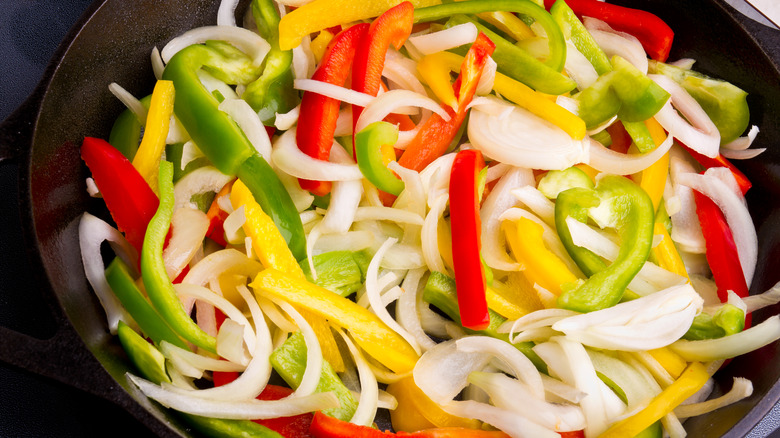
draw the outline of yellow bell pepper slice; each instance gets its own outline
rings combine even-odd
[[[612,425],[608,430],[601,434],[599,438],[622,438],[635,436],[672,411],[677,406],[696,392],[706,383],[710,376],[705,366],[698,362],[694,362],[689,365],[676,381],[666,388],[658,395],[641,411]]]
[[[683,358],[666,347],[664,347],[657,349],[647,351],[674,379],[679,378],[683,371],[685,370],[687,363]]]
[[[660,204],[668,175],[669,167],[669,154],[668,152],[648,168],[641,172],[641,180],[640,185],[649,195],[653,203],[654,208],[657,210]],[[657,147],[667,138],[664,130],[658,122],[653,118],[644,121]]]
[[[318,36],[311,41],[310,48],[315,58],[316,64],[319,64],[323,57],[327,47],[333,39],[335,35],[328,31],[323,29],[318,35]]]
[[[237,180],[234,184],[231,193],[231,203],[235,209],[244,207],[246,221],[243,226],[246,235],[252,239],[252,248],[264,267],[278,270],[301,279],[305,279],[305,275],[273,221],[262,209],[249,190],[241,181]],[[313,328],[321,345],[324,357],[337,372],[343,371],[345,366],[334,337],[327,321],[319,316],[310,314],[304,311],[302,315]]]
[[[396,409],[390,411],[392,424],[395,431],[415,432],[424,429],[438,427],[436,428],[452,427],[472,429],[478,429],[482,426],[480,421],[456,416],[447,413],[437,404],[430,399],[415,383],[413,377],[409,376],[388,385],[387,391],[396,398],[398,405]]]
[[[417,65],[417,69],[423,79],[442,103],[449,106],[455,111],[457,111],[458,103],[450,79],[450,72],[460,68],[460,64],[453,70],[452,62],[456,57],[462,60],[458,55],[447,52],[439,52],[433,54],[427,55],[420,59]]]
[[[512,224],[505,225],[506,239],[517,261],[526,267],[524,273],[530,282],[537,284],[557,296],[561,293],[561,285],[565,283],[572,283],[577,281],[577,277],[568,269],[564,262],[553,253],[545,246],[542,238],[543,230],[542,226],[527,218],[521,218]]]
[[[509,273],[505,283],[494,280],[492,288],[497,293],[515,305],[523,315],[545,308],[541,301],[538,293],[534,288],[532,282],[528,280],[523,271],[518,271]],[[507,318],[511,320],[516,318]]]
[[[504,11],[497,11],[493,12],[488,12],[477,14],[479,18],[484,20],[510,36],[517,41],[532,38],[536,36],[532,29],[528,25],[515,15],[512,13]]]
[[[160,160],[165,147],[170,124],[170,119],[173,112],[175,93],[172,81],[158,80],[153,91],[142,140],[132,163],[155,193],[158,193],[157,186],[157,176]]]
[[[258,293],[271,295],[327,319],[333,325],[348,330],[359,346],[372,357],[395,373],[400,374],[411,372],[418,359],[417,353],[403,338],[391,329],[374,314],[365,308],[328,290],[302,279],[271,269],[266,269],[257,275],[251,285]]]
[[[499,292],[497,288],[489,286],[486,290],[486,298],[489,308],[505,318],[512,320],[517,319],[529,313],[528,311],[512,302],[510,298],[506,297],[503,293]]]
[[[584,121],[569,111],[558,105],[545,94],[537,92],[526,85],[500,73],[496,73],[493,86],[493,90],[498,94],[557,126],[576,140],[582,140],[586,132],[586,127]],[[450,81],[449,71],[459,71],[463,58],[456,54],[448,52],[440,52],[424,57],[418,64],[418,69],[426,82],[439,100],[451,106],[450,102],[455,98]],[[439,66],[425,67],[431,76],[430,80],[420,68],[420,65],[427,62],[444,64]],[[429,56],[434,58],[426,61]]]
[[[281,50],[289,50],[299,45],[304,36],[335,26],[372,18],[378,16],[387,10],[401,3],[401,0],[375,0],[371,1],[349,0],[315,0],[296,9],[283,17],[279,24],[279,44]],[[410,0],[415,8],[427,7],[440,4],[440,0]]]
[[[654,225],[654,235],[658,235],[662,236],[662,240],[657,246],[652,249],[653,254],[661,267],[669,271],[690,279],[682,259],[663,223],[656,222]]]

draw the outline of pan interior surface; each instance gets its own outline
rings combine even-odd
[[[77,233],[79,217],[86,210],[110,219],[105,210],[87,196],[84,185],[88,173],[80,158],[78,149],[84,136],[107,138],[113,121],[124,107],[106,89],[111,82],[116,82],[138,97],[151,93],[154,81],[149,59],[152,46],[160,48],[171,38],[193,27],[216,23],[218,2],[201,0],[178,2],[107,0],[88,20],[64,53],[45,92],[36,125],[29,166],[29,200],[33,231],[48,279],[61,306],[89,349],[118,383],[127,389],[124,373],[132,368],[118,344],[107,332],[104,313],[85,280],[80,259]],[[656,13],[676,31],[671,60],[686,57],[697,59],[694,70],[732,82],[748,92],[752,123],[762,129],[753,147],[767,147],[768,151],[756,159],[738,164],[754,184],[747,198],[759,236],[759,263],[751,293],[763,292],[780,280],[780,271],[773,269],[773,262],[780,259],[780,212],[780,149],[771,147],[780,136],[780,77],[776,67],[737,21],[733,19],[722,5],[711,0],[637,0],[618,2]],[[779,346],[775,344],[734,360],[717,374],[714,397],[727,392],[734,377],[745,377],[753,382],[754,392],[751,397],[710,414],[688,420],[685,424],[690,436],[745,436],[780,398]],[[162,426],[150,426],[155,432],[172,436],[190,433],[174,418],[146,402],[139,410],[151,410]],[[758,323],[779,310],[776,306],[754,314],[754,323]],[[117,399],[130,397],[124,391],[117,388]]]

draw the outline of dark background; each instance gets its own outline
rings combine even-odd
[[[125,412],[112,404],[78,390],[0,363],[0,437],[60,437],[125,436],[144,437],[152,434]],[[35,87],[60,41],[89,5],[92,0],[0,0],[0,120],[4,119],[25,100]],[[39,310],[34,306],[35,296],[30,294],[20,301],[11,294],[29,289],[30,279],[36,275],[28,266],[23,241],[18,232],[21,226],[15,194],[18,174],[15,163],[2,162],[0,166],[0,185],[5,189],[0,197],[0,305],[0,324],[33,336],[48,331],[40,327],[51,323],[49,309],[42,305]],[[748,437],[755,438],[767,436],[780,425],[780,409],[776,406],[769,415]]]

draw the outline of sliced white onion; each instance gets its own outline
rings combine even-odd
[[[317,240],[317,244],[314,246],[312,251],[314,255],[332,251],[346,250],[349,251],[360,251],[364,249],[372,247],[375,243],[375,239],[373,234],[369,232],[361,230],[357,230],[341,234],[335,234],[323,236]]]
[[[623,175],[627,175],[637,173],[649,167],[666,154],[673,144],[673,138],[670,134],[663,143],[648,153],[642,154],[625,154],[614,151],[604,147],[601,143],[589,138],[587,142],[589,147],[590,159],[588,163],[590,166],[602,172]]]
[[[174,198],[176,202],[174,208],[177,210],[181,208],[186,207],[197,209],[197,205],[190,200],[195,195],[211,192],[217,193],[229,182],[234,178],[224,174],[212,166],[205,166],[188,173],[177,182],[174,187]]]
[[[580,52],[572,42],[567,40],[567,44],[566,59],[564,68],[568,74],[577,84],[578,89],[583,90],[595,83],[599,76],[595,69],[588,59]]]
[[[515,167],[502,177],[485,199],[480,210],[480,216],[482,223],[482,231],[483,259],[490,268],[506,271],[516,271],[521,266],[508,255],[504,238],[504,234],[501,230],[499,218],[506,210],[517,204],[517,200],[512,191],[517,188],[531,185],[535,182],[533,172],[527,168]]]
[[[168,63],[173,56],[181,50],[191,45],[203,43],[210,40],[224,41],[232,45],[246,54],[251,58],[254,66],[260,67],[263,61],[270,50],[270,44],[257,34],[247,29],[233,26],[205,26],[190,30],[171,40],[161,51],[161,55],[165,63]]]
[[[438,239],[438,229],[439,223],[446,208],[448,200],[448,194],[441,194],[434,202],[428,214],[425,218],[421,232],[421,245],[424,258],[429,271],[446,272],[446,268],[442,259]]]
[[[544,327],[550,327],[555,323],[563,319],[574,316],[579,315],[579,313],[568,309],[550,308],[535,311],[527,314],[514,321],[507,321],[498,328],[498,333],[510,333],[517,332]]]
[[[752,395],[753,391],[753,387],[751,381],[745,378],[735,377],[733,383],[731,390],[722,396],[717,398],[694,404],[686,404],[678,406],[674,410],[675,415],[682,419],[705,414],[720,408],[737,402]]]
[[[309,396],[314,393],[320,380],[323,363],[323,357],[321,347],[314,331],[312,327],[294,307],[286,302],[270,297],[271,300],[289,315],[293,319],[300,329],[304,339],[307,351],[307,360],[306,367],[297,390],[288,398],[299,398]]]
[[[363,192],[363,183],[359,180],[351,181],[338,181],[333,184],[330,204],[321,224],[320,229],[322,233],[346,233],[357,218],[358,208]],[[334,147],[331,152],[330,161],[344,165],[355,165],[355,162],[342,147]]]
[[[493,60],[492,56],[488,56],[485,64],[480,75],[476,90],[474,95],[481,96],[489,95],[492,91],[494,85],[497,68],[497,63]]]
[[[424,95],[413,91],[399,89],[386,92],[369,101],[365,107],[359,118],[355,128],[357,132],[362,131],[365,127],[374,122],[382,120],[392,113],[398,113],[401,109],[411,107],[417,107],[429,110],[438,114],[446,121],[450,120],[449,114],[435,101]]]
[[[468,383],[468,376],[471,372],[481,370],[492,360],[489,355],[477,353],[469,353],[458,350],[455,341],[447,341],[439,344],[422,355],[415,366],[413,373],[415,384],[432,400],[440,405],[444,405],[451,401]]]
[[[512,190],[512,194],[529,209],[547,224],[555,230],[554,212],[555,208],[555,204],[535,187],[531,186],[525,186]]]
[[[272,147],[265,127],[257,114],[244,99],[225,99],[219,105],[218,109],[223,112],[229,115],[241,129],[257,152],[270,164]]]
[[[456,341],[457,350],[469,353],[474,353],[479,352],[492,355],[501,360],[508,368],[508,369],[516,378],[525,383],[530,393],[535,397],[539,399],[544,399],[544,388],[540,373],[529,359],[521,352],[513,346],[505,341],[490,337],[484,336],[468,336]]]
[[[561,403],[566,402],[578,404],[587,394],[568,384],[543,374],[542,379],[545,386],[546,395],[548,400]]]
[[[726,149],[734,151],[745,150],[749,148],[759,132],[758,126],[752,124],[751,128],[746,136],[740,137],[728,143],[721,145],[721,153],[723,153]]]
[[[663,75],[651,74],[650,78],[670,94],[671,98],[654,117],[671,135],[692,149],[711,158],[715,158],[719,154],[720,136],[717,128],[698,103],[688,92],[673,80]],[[681,117],[678,111],[686,118]]]
[[[738,356],[752,351],[774,342],[780,338],[780,317],[776,315],[759,324],[741,332],[720,338],[707,340],[695,341],[679,340],[669,347],[688,361],[697,361],[706,362]]]
[[[464,45],[473,43],[476,39],[479,31],[473,23],[464,23],[439,31],[417,36],[411,36],[408,40],[421,54],[426,55],[440,52]]]
[[[441,407],[446,411],[452,415],[480,420],[504,432],[513,438],[555,438],[561,436],[556,432],[546,428],[519,415],[512,411],[504,410],[488,404],[469,400],[465,401],[452,401]]]
[[[336,85],[311,79],[296,79],[294,82],[294,88],[302,91],[315,93],[357,106],[365,107],[375,99],[375,97],[365,93],[360,92]],[[408,108],[395,108],[394,112],[400,114],[414,114],[416,111],[409,111]]]
[[[106,313],[109,331],[115,335],[120,320],[129,324],[132,320],[116,296],[112,291],[105,277],[105,267],[101,254],[100,247],[103,241],[108,241],[114,250],[125,262],[130,267],[136,266],[137,255],[135,250],[124,237],[121,233],[102,220],[90,214],[85,212],[79,222],[79,243],[82,261],[86,277]]]
[[[672,384],[675,380],[671,375],[652,355],[645,351],[636,352],[625,354],[621,354],[621,358],[638,370],[644,368],[656,381],[660,386],[661,388],[665,388]]]
[[[300,104],[286,113],[276,113],[275,122],[275,127],[281,131],[285,131],[293,127],[297,122],[299,117],[300,111]]]
[[[758,245],[756,230],[747,208],[742,199],[721,180],[710,175],[684,174],[678,177],[678,182],[691,188],[703,194],[712,200],[722,211],[733,236],[747,285],[751,285],[757,261]]]
[[[571,317],[556,322],[551,328],[566,334],[567,338],[595,348],[626,351],[644,351],[663,347],[672,343],[684,335],[689,328],[695,315],[702,310],[703,301],[689,284],[683,284],[631,301],[618,304],[610,308]]]
[[[423,225],[424,219],[419,215],[408,211],[390,207],[375,207],[370,206],[366,207],[358,207],[355,216],[355,221],[376,220],[383,220],[395,222],[401,224]]]
[[[766,151],[766,148],[749,149],[740,151],[721,148],[721,154],[725,157],[731,159],[743,160],[748,159],[754,158],[759,155]]]
[[[272,154],[272,159],[275,165],[287,173],[295,177],[318,181],[341,181],[360,180],[363,176],[357,164],[339,164],[313,158],[300,151],[296,143],[296,130],[292,129],[287,131],[276,140]],[[342,148],[336,142],[332,148]]]
[[[350,105],[340,111],[337,120],[336,127],[334,133],[334,138],[337,137],[352,135],[353,133],[352,116],[351,105]]]
[[[418,311],[418,296],[422,294],[423,286],[419,283],[426,271],[423,268],[410,271],[404,279],[402,287],[403,293],[398,300],[396,304],[396,317],[401,325],[414,337],[420,346],[423,352],[437,345],[425,332],[422,327],[420,315]]]
[[[403,270],[407,270],[425,267],[425,263],[420,245],[413,245],[402,243],[396,243],[393,247],[389,248],[381,263],[381,267],[386,269]]]
[[[297,331],[298,327],[286,317],[284,316],[273,302],[264,296],[256,295],[255,297],[263,313],[273,324],[284,332],[291,333]]]
[[[301,79],[310,78],[314,72],[316,65],[315,57],[310,47],[311,41],[311,37],[307,35],[302,38],[300,45],[292,49],[293,58],[292,65],[295,79]]]
[[[234,89],[223,81],[216,78],[205,70],[197,70],[196,74],[204,87],[211,93],[217,91],[227,99],[238,99],[239,97]]]
[[[276,167],[272,168],[282,183],[292,199],[297,211],[300,213],[305,211],[312,205],[314,198],[308,190],[303,190],[300,186],[298,179],[288,174]]]
[[[184,143],[182,147],[182,155],[180,167],[183,171],[189,163],[199,158],[204,157],[204,155],[193,141],[189,140]],[[172,137],[171,132],[174,132],[171,130],[169,130],[169,137]],[[178,123],[174,126],[181,126]],[[166,143],[168,140],[166,138]]]
[[[152,50],[150,58],[151,58],[151,63],[154,74],[156,79],[158,80],[162,79],[163,72],[165,67],[165,65],[160,54],[159,50],[156,45]]]
[[[303,397],[297,397],[271,401],[262,401],[253,399],[236,401],[220,401],[197,398],[190,395],[192,391],[174,387],[170,385],[162,387],[128,373],[126,375],[129,381],[136,386],[148,397],[157,401],[167,407],[183,412],[195,415],[217,418],[252,420],[293,416],[320,410],[338,408],[339,404],[338,398],[332,392],[318,393]]]
[[[251,360],[247,350],[244,345],[243,334],[245,327],[230,319],[226,319],[220,327],[218,333],[216,333],[217,345],[216,351],[219,356],[231,362],[237,363],[246,367]],[[196,302],[199,325],[202,308],[202,301]],[[214,321],[214,331],[216,331],[216,321]],[[211,309],[211,314],[214,314],[213,305]],[[201,376],[190,376],[198,378]]]
[[[135,116],[135,117],[143,126],[146,122],[148,111],[141,103],[141,102],[130,93],[118,84],[113,82],[108,87],[109,91],[123,103]]]
[[[670,151],[670,177],[674,195],[678,199],[679,211],[670,213],[673,226],[671,236],[672,240],[679,245],[681,250],[692,253],[701,254],[705,252],[706,246],[698,218],[692,189],[678,183],[680,176],[689,173],[697,173],[696,169],[690,161],[688,154],[679,146],[675,146]],[[666,189],[664,195],[665,201],[669,199],[669,194]],[[686,262],[686,267],[691,268]]]
[[[89,177],[90,178],[86,178],[87,193],[91,196],[89,197],[98,198],[102,198],[102,195],[99,190],[93,178]]]
[[[583,23],[597,43],[609,58],[616,55],[625,59],[644,74],[648,73],[648,61],[647,56],[642,45],[636,37],[630,34],[614,30],[606,23],[600,20],[590,17],[583,17]]]
[[[236,26],[235,11],[239,3],[239,0],[222,0],[219,7],[217,17],[217,24],[220,26]]]
[[[350,420],[351,423],[367,426],[372,426],[378,405],[379,391],[376,379],[366,360],[360,351],[346,334],[341,330],[337,330],[346,344],[353,358],[359,374],[361,391],[358,402],[358,406]]]
[[[747,307],[746,312],[751,313],[762,308],[776,304],[780,301],[780,282],[778,282],[770,289],[760,294],[741,298]]]
[[[564,169],[576,164],[587,161],[587,150],[580,141],[574,141],[567,133],[551,123],[522,108],[504,103],[497,99],[488,98],[493,104],[476,106],[472,108],[468,124],[468,138],[474,146],[489,157],[514,166],[549,170],[556,169]],[[509,114],[505,117],[496,117],[505,111]]]
[[[160,344],[160,349],[164,356],[169,360],[181,363],[186,363],[193,367],[201,370],[205,370],[227,372],[239,372],[244,371],[245,366],[232,362],[213,358],[194,353],[190,351],[169,343],[163,340]]]
[[[188,264],[202,244],[208,230],[209,224],[209,220],[204,212],[199,210],[185,207],[175,210],[172,216],[171,225],[172,232],[171,237],[167,245],[163,251],[163,259],[168,277],[172,279],[176,278]]]

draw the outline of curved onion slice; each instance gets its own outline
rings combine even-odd
[[[780,338],[780,316],[775,315],[760,324],[735,334],[715,339],[696,341],[679,340],[669,347],[688,361],[697,361],[706,362],[735,357],[752,351],[774,342]]]
[[[558,321],[573,316],[579,315],[579,313],[568,309],[551,308],[539,310],[529,313],[514,321],[507,321],[498,328],[498,333],[508,333],[519,332],[536,328],[549,327]]]
[[[160,52],[156,45],[154,46],[151,53],[151,63],[154,74],[156,79],[158,80],[162,79],[163,72],[165,67],[165,65],[160,54]]]
[[[655,116],[656,119],[669,134],[692,149],[711,158],[718,157],[720,142],[720,135],[717,128],[698,103],[678,84],[671,79],[663,75],[651,74],[649,77],[671,95],[670,99]]]
[[[447,204],[448,200],[448,196],[446,193],[439,196],[434,202],[428,214],[425,218],[421,232],[421,242],[423,257],[429,270],[441,272],[446,272],[446,268],[441,256],[438,240],[438,226]]]
[[[141,124],[145,124],[148,112],[148,111],[141,103],[138,99],[118,84],[113,82],[108,87],[109,91],[117,98],[134,114],[136,118]]]
[[[751,381],[745,378],[735,377],[733,381],[733,385],[730,391],[722,396],[714,399],[692,404],[683,404],[674,409],[674,412],[677,417],[682,419],[705,414],[725,406],[729,405],[752,395],[753,391],[753,387]]]
[[[499,180],[484,201],[480,213],[482,224],[482,231],[483,259],[490,268],[506,271],[514,271],[519,269],[519,264],[512,259],[507,253],[499,219],[502,213],[515,205],[518,201],[512,193],[513,189],[534,184],[535,180],[532,171],[526,168],[513,168]]]
[[[175,387],[171,385],[159,386],[139,377],[126,373],[128,380],[140,389],[143,394],[167,407],[183,412],[195,415],[217,418],[251,420],[293,416],[324,409],[339,408],[338,398],[332,392],[318,393],[303,397],[297,397],[271,401],[263,401],[252,399],[236,401],[220,401],[204,399],[190,396],[192,391]]]
[[[512,411],[504,410],[488,404],[469,400],[465,401],[453,401],[441,407],[452,415],[468,418],[478,419],[495,427],[501,430],[514,438],[558,438],[561,436],[556,432],[546,428],[526,419]]]
[[[358,120],[355,130],[359,132],[372,123],[383,119],[392,113],[398,112],[400,108],[417,107],[429,110],[440,115],[444,120],[449,121],[451,117],[447,113],[437,102],[422,94],[407,90],[398,89],[389,91],[382,94],[375,98],[366,105]]]
[[[473,23],[464,23],[443,30],[422,35],[414,36],[409,37],[408,42],[412,44],[421,54],[427,55],[447,50],[464,45],[473,43],[476,39],[479,31]]]
[[[281,131],[285,131],[293,127],[297,122],[299,117],[300,111],[300,104],[286,113],[276,113],[275,124],[276,128]]]
[[[239,0],[222,0],[219,7],[217,17],[217,24],[220,26],[236,26],[235,11],[239,3]]]
[[[227,317],[244,327],[244,339],[247,346],[252,349],[256,348],[256,335],[252,331],[248,320],[238,308],[229,301],[206,287],[192,284],[180,283],[173,286],[179,296],[190,297],[208,303],[222,311]]]
[[[314,393],[320,380],[323,363],[322,351],[318,340],[312,327],[294,307],[286,302],[270,297],[268,298],[288,314],[295,322],[302,333],[307,350],[307,358],[306,367],[298,387],[290,397],[303,397]]]
[[[294,82],[294,88],[302,91],[315,93],[347,103],[364,107],[376,98],[368,94],[360,92],[336,85],[325,82],[312,79],[296,79]]]
[[[385,220],[395,222],[401,224],[423,225],[424,219],[418,214],[392,207],[375,207],[369,206],[367,207],[359,207],[355,215],[355,221],[374,220]]]
[[[160,344],[160,350],[166,358],[175,364],[185,363],[192,367],[202,370],[206,370],[228,372],[240,372],[245,370],[245,366],[232,362],[213,358],[197,354],[190,351],[169,343],[164,340]],[[179,365],[177,368],[181,368]]]
[[[693,164],[689,160],[689,154],[677,145],[670,150],[670,177],[672,190],[665,190],[664,199],[669,205],[673,205],[669,195],[674,195],[678,201],[679,211],[672,213],[671,218],[673,226],[671,236],[672,240],[679,245],[681,250],[689,253],[704,254],[706,247],[696,210],[692,189],[678,183],[679,176],[689,173],[697,173]],[[691,267],[687,262],[686,266],[690,272]]]
[[[648,61],[647,56],[642,45],[637,38],[630,34],[614,30],[606,23],[600,20],[590,17],[583,17],[583,23],[597,43],[610,58],[615,55],[619,56],[625,59],[644,74],[648,73]]]
[[[701,175],[689,173],[678,176],[678,182],[691,188],[703,194],[712,200],[722,211],[733,235],[740,261],[747,285],[751,285],[757,261],[758,247],[758,241],[755,227],[743,199],[734,193],[723,181],[709,174]]]
[[[583,90],[595,83],[599,76],[595,69],[588,59],[581,53],[571,41],[567,41],[566,59],[564,68],[569,75],[577,84],[578,89]]]
[[[131,267],[136,266],[137,255],[135,250],[127,241],[121,233],[102,220],[90,214],[85,212],[79,222],[79,242],[82,261],[87,279],[94,291],[106,313],[110,333],[115,334],[120,320],[128,322],[132,320],[109,286],[105,277],[105,268],[101,254],[100,247],[103,241],[108,240],[115,252],[122,257],[126,264]]]
[[[396,304],[396,316],[399,322],[416,340],[420,346],[422,351],[426,351],[431,348],[433,348],[436,344],[425,332],[422,327],[420,314],[418,311],[418,297],[421,293],[420,281],[425,273],[425,268],[418,269],[409,271],[404,280],[402,286],[403,292]]]
[[[175,184],[174,188],[175,210],[184,207],[188,207],[196,209],[197,205],[190,200],[195,195],[210,192],[220,192],[218,191],[234,178],[224,174],[212,166],[204,166],[193,171],[184,176]]]
[[[360,384],[361,389],[358,402],[358,406],[350,420],[351,423],[367,426],[372,426],[377,409],[379,396],[379,390],[376,379],[364,356],[351,340],[342,330],[338,330],[338,332],[346,344],[352,356],[359,374]]]
[[[255,111],[249,105],[244,99],[226,99],[219,104],[218,109],[229,115],[242,130],[252,145],[263,158],[270,163],[272,147],[268,134],[263,124]]]
[[[564,169],[587,160],[587,152],[582,142],[573,140],[567,133],[551,123],[522,108],[504,103],[496,99],[490,98],[491,104],[479,105],[472,108],[468,124],[468,137],[474,147],[493,159],[516,166],[548,170]]]
[[[302,38],[300,45],[292,49],[293,58],[292,65],[295,79],[304,79],[309,78],[313,75],[316,64],[316,59],[310,47],[311,41],[311,37],[307,35]]]
[[[677,286],[628,302],[621,303],[610,308],[563,319],[553,324],[552,329],[565,333],[568,339],[596,348],[627,351],[644,351],[663,347],[672,343],[684,335],[690,327],[694,317],[702,308],[703,300],[689,284]]]
[[[613,151],[606,148],[597,141],[589,138],[588,142],[590,159],[588,163],[590,166],[602,172],[624,175],[634,174],[640,172],[653,164],[661,158],[670,149],[673,144],[673,138],[670,134],[663,143],[648,153],[642,154],[625,154]]]
[[[262,269],[262,265],[258,261],[250,259],[246,255],[235,249],[229,248],[212,253],[207,256],[194,265],[183,279],[181,283],[203,286],[207,284],[210,280],[218,277],[227,272],[248,277],[253,277]]]
[[[318,181],[341,181],[360,180],[363,176],[357,164],[342,164],[321,160],[311,157],[300,151],[295,141],[296,133],[295,128],[287,131],[276,140],[272,154],[272,158],[275,165],[285,172],[295,177]],[[339,144],[334,144],[333,148],[341,148]]]
[[[172,217],[171,224],[172,233],[168,244],[163,251],[163,259],[168,276],[172,279],[176,278],[190,261],[201,246],[208,230],[209,224],[209,220],[204,212],[199,210],[185,207],[175,210]]]
[[[721,154],[726,150],[739,151],[748,149],[751,145],[755,138],[759,132],[759,128],[755,125],[752,125],[751,128],[746,136],[740,137],[728,143],[721,145]]]
[[[451,401],[468,383],[468,376],[471,372],[482,370],[491,360],[490,354],[470,353],[458,350],[455,341],[448,341],[439,344],[422,355],[415,366],[413,373],[415,384],[432,400],[440,405],[444,405]]]
[[[346,233],[356,219],[358,208],[363,192],[363,183],[359,180],[351,181],[338,181],[333,184],[331,199],[328,209],[320,226],[321,233]],[[340,164],[347,165],[355,165],[354,161],[342,147],[334,147],[331,152],[330,161]]]
[[[721,154],[725,157],[731,159],[735,159],[739,160],[750,159],[755,157],[761,154],[766,151],[766,148],[762,148],[741,150],[734,150],[721,148]]]
[[[252,60],[253,64],[258,67],[261,66],[263,61],[270,50],[270,44],[257,34],[247,29],[233,26],[205,26],[190,30],[171,40],[161,51],[161,55],[165,63],[168,63],[173,56],[181,50],[191,45],[203,43],[210,40],[224,41],[232,45],[248,55]]]
[[[554,214],[555,204],[535,187],[529,185],[512,190],[512,194],[522,203],[549,226],[555,228]]]
[[[471,353],[478,352],[489,354],[498,358],[504,363],[515,377],[527,385],[529,392],[539,399],[544,399],[544,388],[540,373],[529,359],[521,352],[513,346],[505,341],[490,337],[484,336],[467,336],[456,341],[457,350]]]

